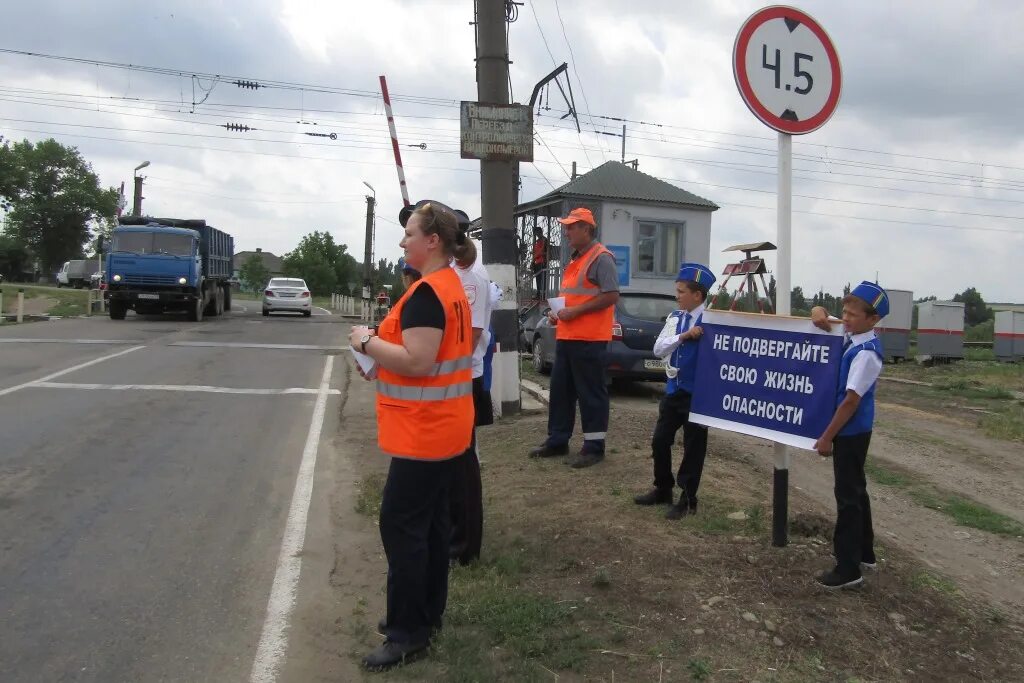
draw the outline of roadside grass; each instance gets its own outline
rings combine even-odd
[[[926,589],[933,590],[946,595],[957,595],[959,591],[954,583],[942,577],[926,571],[920,571],[912,576],[909,581],[909,585],[916,590],[921,590]]]
[[[3,296],[4,307],[8,312],[13,312],[18,290],[23,288],[25,300],[41,297],[46,297],[54,300],[57,302],[46,310],[46,315],[69,317],[81,315],[87,313],[88,291],[54,287],[25,285],[15,283],[0,286]]]
[[[882,485],[904,490],[911,499],[922,506],[945,514],[960,526],[972,528],[1002,536],[1019,538],[1024,536],[1024,526],[1015,520],[982,504],[959,495],[942,491],[911,474],[880,465],[875,460],[868,460],[865,465],[866,474],[875,482]]]
[[[873,575],[863,590],[831,595],[813,589],[813,576],[829,563],[831,521],[797,494],[791,501],[792,538],[787,548],[772,548],[767,518],[769,501],[761,474],[743,464],[742,455],[711,445],[698,514],[673,523],[664,519],[665,507],[637,507],[630,498],[648,482],[650,464],[639,445],[648,441],[650,414],[624,406],[612,412],[608,460],[582,474],[559,461],[532,461],[520,456],[543,426],[544,416],[521,415],[480,431],[485,500],[484,553],[478,565],[452,569],[446,621],[427,658],[382,674],[366,674],[361,680],[402,681],[794,681],[904,680],[908,671],[921,680],[1023,680],[1024,637],[1008,622],[976,607],[947,580],[929,573],[894,547],[884,546],[886,571]],[[384,476],[366,475],[352,503],[361,514],[375,516]],[[361,623],[370,619],[361,608],[351,618]],[[893,473],[885,482],[912,485]],[[971,655],[969,659],[950,655],[955,650]]]
[[[976,389],[1002,389],[1010,392],[1017,391],[1024,391],[1024,363],[1008,363],[997,361],[991,349],[966,349],[965,359],[951,363],[925,366],[912,361],[884,366],[883,377],[894,377],[931,383],[937,386],[952,387],[968,387]]]
[[[382,496],[385,480],[385,473],[375,472],[367,475],[360,483],[354,507],[357,513],[376,520],[379,516]]]

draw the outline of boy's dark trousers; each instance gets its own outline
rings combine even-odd
[[[607,341],[557,340],[550,383],[550,395],[547,446],[555,449],[567,446],[575,425],[576,405],[578,400],[584,438],[583,451],[603,455],[605,450],[605,439],[608,426],[610,404],[606,378],[605,359],[607,351]]]
[[[689,422],[689,417],[692,395],[682,390],[678,390],[671,394],[665,394],[660,403],[659,414],[652,439],[652,455],[654,462],[654,486],[659,489],[671,491],[674,483],[678,483],[691,507],[696,505],[698,490],[706,454],[708,431],[705,426]],[[671,448],[679,428],[683,428],[683,456],[676,479],[672,479]]]
[[[834,547],[838,572],[842,577],[859,576],[861,561],[873,561],[873,531],[870,506],[865,477],[865,463],[871,436],[871,431],[860,434],[836,437],[833,442],[833,463],[835,483],[834,493],[837,505],[837,518],[834,535]]]

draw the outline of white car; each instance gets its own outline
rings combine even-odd
[[[288,311],[295,312],[300,312],[308,318],[312,313],[312,300],[311,293],[304,280],[297,278],[272,278],[265,288],[262,309],[263,316],[268,316],[272,312]]]

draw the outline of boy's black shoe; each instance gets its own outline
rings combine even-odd
[[[383,671],[398,665],[408,663],[416,659],[425,652],[429,646],[429,640],[415,643],[400,643],[388,640],[376,648],[363,658],[362,663],[365,668],[371,671]]]
[[[678,502],[670,507],[666,514],[666,519],[671,520],[678,520],[687,515],[695,515],[697,506],[695,501],[688,500],[685,493],[682,493]]]
[[[873,551],[869,551],[862,557],[860,565],[862,569],[868,569],[877,572],[878,566],[876,557]]]
[[[547,458],[567,455],[569,451],[567,444],[559,447],[551,447],[546,444],[533,449],[529,453],[529,457],[534,458]]]
[[[836,589],[851,588],[863,583],[863,578],[859,573],[853,576],[842,576],[834,569],[819,575],[816,580],[822,586],[827,589]]]
[[[667,489],[653,488],[645,494],[641,494],[634,497],[634,504],[648,506],[667,503],[672,503],[672,489]]]
[[[580,451],[576,458],[570,463],[570,466],[575,469],[583,469],[600,463],[604,458],[604,453],[596,453],[584,451]]]

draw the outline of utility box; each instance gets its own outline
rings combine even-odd
[[[884,359],[888,361],[902,360],[909,357],[910,333],[912,325],[913,293],[906,290],[886,289],[889,298],[890,312],[879,323],[875,329],[882,343]]]
[[[929,301],[918,304],[918,331],[917,350],[918,354],[935,358],[962,359],[964,347],[963,343],[965,312],[965,306],[963,302],[943,301]]]
[[[997,359],[1004,361],[1016,361],[1024,359],[1024,311],[999,311],[995,313],[994,334],[994,351]]]

